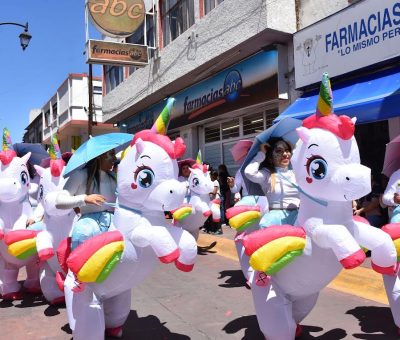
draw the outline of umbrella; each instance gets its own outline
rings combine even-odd
[[[400,135],[399,135],[387,144],[386,147],[385,153],[384,162],[382,173],[388,177],[392,175],[394,171],[400,169]]]
[[[302,121],[291,117],[288,117],[281,120],[264,131],[256,137],[254,142],[247,155],[240,169],[247,189],[250,195],[265,195],[261,189],[260,185],[252,182],[247,179],[244,173],[245,168],[251,161],[260,149],[260,145],[267,142],[270,138],[274,137],[281,138],[289,142],[293,145],[295,145],[298,139],[298,136],[295,129],[302,125]]]
[[[40,165],[40,164],[44,158],[45,159],[49,157],[49,155],[42,144],[36,143],[16,143],[12,145],[14,146],[13,147],[16,152],[18,157],[22,157],[23,156],[29,152],[31,152],[31,155],[29,159],[30,162],[35,165]]]
[[[99,156],[104,153],[113,149],[117,152],[127,147],[131,142],[133,138],[133,134],[123,133],[110,133],[106,134],[95,136],[89,139],[76,150],[70,159],[65,169],[63,177],[67,177],[74,171],[82,168],[91,160]]]

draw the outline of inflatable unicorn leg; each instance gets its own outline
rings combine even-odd
[[[166,227],[175,241],[178,245],[180,252],[180,254],[178,258],[175,262],[176,267],[181,271],[188,272],[192,270],[194,265],[197,254],[197,244],[195,239],[190,233],[185,230],[179,228],[173,227]]]
[[[211,201],[211,206],[212,218],[214,222],[219,222],[221,218],[220,204],[220,200],[216,200],[218,199]]]
[[[383,279],[385,288],[387,295],[391,311],[396,326],[400,329],[400,284],[399,273],[395,276],[389,275],[383,275]]]
[[[267,340],[293,340],[295,337],[296,329],[297,325],[292,315],[292,303],[279,292],[271,282],[265,286],[258,286],[255,281],[257,275],[255,275],[251,285],[252,289],[251,289],[258,322],[260,329]]]
[[[53,270],[52,270],[47,262],[45,262],[41,265],[40,272],[40,284],[43,294],[47,301],[51,304],[56,304],[60,303],[64,301],[64,293],[60,289],[56,282],[55,274]]]
[[[107,334],[107,330],[112,330],[121,329],[122,332],[122,327],[127,319],[129,315],[131,306],[131,290],[128,290],[118,295],[104,301],[103,305],[104,307],[104,312],[106,332]]]
[[[36,246],[39,258],[42,262],[54,256],[55,252],[53,245],[53,238],[51,234],[46,230],[41,230],[36,237]]]
[[[292,305],[292,311],[293,317],[296,323],[296,324],[300,324],[303,320],[309,314],[316,304],[319,294],[320,293],[317,293],[312,295],[305,297],[300,298],[295,300]]]
[[[39,266],[37,261],[37,257],[35,260],[35,258],[30,262],[26,265],[26,267],[27,279],[25,280],[23,285],[25,289],[28,293],[32,293],[37,294],[41,292],[40,283],[39,270]]]
[[[380,229],[371,226],[358,221],[354,223],[355,233],[355,237],[359,244],[367,249],[371,250],[371,254],[372,268],[379,273],[388,274],[394,274],[396,269],[397,255],[396,249],[390,235]]]
[[[21,290],[21,285],[19,284],[17,279],[18,275],[18,269],[14,268],[7,264],[6,264],[4,260],[0,256],[0,293],[3,297],[13,293],[17,293]]]
[[[249,285],[251,284],[254,272],[249,263],[249,257],[245,254],[245,250],[240,237],[244,235],[244,233],[242,233],[235,236],[235,245],[238,256],[241,269],[246,280]]]

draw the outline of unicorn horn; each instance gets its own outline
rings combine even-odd
[[[175,98],[169,97],[166,105],[155,122],[151,129],[152,132],[155,133],[159,134],[166,135],[167,129],[169,124],[170,118],[172,111],[173,106],[175,102]]]
[[[202,159],[201,150],[199,150],[196,158],[196,164],[202,164]]]
[[[320,89],[319,96],[317,104],[316,115],[321,117],[322,116],[327,116],[333,113],[333,105],[332,101],[333,99],[331,86],[328,73],[323,73]]]
[[[50,156],[50,159],[54,160],[59,159],[61,159],[61,154],[59,145],[58,140],[56,134],[52,134],[51,139],[50,146],[48,152]]]
[[[10,150],[14,150],[13,146],[12,145],[9,129],[5,128],[3,130],[3,141],[2,150],[5,151]]]

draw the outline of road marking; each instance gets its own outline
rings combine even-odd
[[[383,283],[382,275],[375,272],[372,269],[361,266],[350,270],[343,270],[327,287],[349,294],[377,302],[379,303],[389,305]],[[234,241],[229,239],[217,236],[205,234],[200,234],[198,241],[199,247],[206,247],[213,242],[216,241],[216,245],[211,249],[219,255],[234,260],[238,262],[238,259]]]

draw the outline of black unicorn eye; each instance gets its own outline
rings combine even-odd
[[[41,185],[39,185],[38,200],[42,200],[44,195],[44,191],[42,183]]]
[[[307,164],[306,165],[308,174],[310,174],[313,178],[317,180],[321,180],[325,178],[328,170],[328,165],[326,161],[322,157],[318,156],[312,156],[307,160]]]
[[[192,181],[193,185],[194,186],[198,186],[199,185],[199,181],[197,177],[195,177],[195,179],[194,177]]]
[[[135,179],[142,188],[148,188],[153,184],[155,176],[153,171],[150,167],[144,166],[140,166],[135,172]]]
[[[20,175],[21,181],[23,185],[27,184],[29,179],[28,175],[26,171],[22,171]]]

